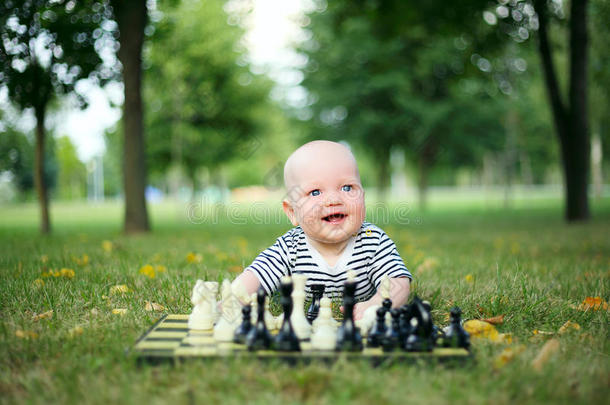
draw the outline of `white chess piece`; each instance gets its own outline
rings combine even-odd
[[[332,318],[331,299],[327,297],[322,297],[320,301],[320,312],[318,316],[313,322],[312,327],[312,333],[316,333],[317,329],[322,325],[326,325],[332,327],[335,331],[338,327],[339,323]],[[331,313],[331,316],[327,318],[325,317],[321,317],[320,315],[322,311]]]
[[[301,340],[309,339],[311,335],[311,325],[307,320],[304,313],[305,291],[305,285],[307,280],[307,276],[300,274],[293,274],[292,277],[293,286],[294,286],[291,296],[293,301],[293,310],[290,318],[295,334]]]
[[[221,288],[222,300],[222,312],[219,320],[215,327],[213,335],[216,341],[225,342],[233,341],[235,329],[239,326],[240,320],[241,307],[237,298],[233,295],[230,280],[225,279],[222,284]]]
[[[192,293],[191,301],[194,306],[192,313],[189,315],[188,324],[189,329],[204,330],[211,329],[214,324],[216,300],[216,296],[218,289],[218,282],[206,282],[198,279]]]
[[[314,332],[311,336],[311,342],[312,348],[319,350],[331,350],[335,349],[336,343],[336,322],[332,319],[332,315],[330,303],[330,299],[326,297],[322,297],[320,305],[320,310],[319,315],[314,322]]]
[[[251,295],[250,300],[252,309],[251,310],[251,322],[254,326],[255,325],[258,319],[258,313],[257,306],[258,308],[257,298],[257,294],[256,292],[252,294]]]
[[[376,312],[380,305],[372,305],[365,310],[363,315],[361,319],[360,319],[355,322],[356,326],[360,328],[361,334],[364,337],[368,336],[368,332],[376,321]]]
[[[380,295],[382,299],[388,299],[390,298],[390,294],[391,284],[389,277],[386,275],[384,275],[380,283],[379,289]]]

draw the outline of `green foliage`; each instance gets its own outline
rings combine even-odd
[[[204,167],[211,169],[235,157],[248,158],[260,145],[267,114],[271,113],[267,98],[270,87],[268,81],[251,73],[245,63],[243,52],[238,49],[242,31],[237,27],[228,25],[222,0],[211,0],[206,2],[184,1],[175,8],[163,8],[163,17],[155,26],[155,32],[148,46],[146,61],[147,65],[144,95],[148,99],[146,116],[148,165],[153,172],[162,173],[173,164],[181,166],[193,181],[197,170]]]
[[[56,157],[58,165],[58,189],[59,197],[63,199],[78,199],[84,197],[86,193],[87,170],[84,163],[80,161],[77,155],[75,147],[68,136],[63,136],[56,140]]]

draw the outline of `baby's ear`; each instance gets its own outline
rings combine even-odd
[[[282,206],[284,211],[289,219],[293,225],[294,226],[298,226],[298,222],[295,214],[294,209],[289,201],[285,199],[284,201],[283,199]]]

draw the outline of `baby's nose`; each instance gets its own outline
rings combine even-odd
[[[340,193],[336,192],[329,192],[327,193],[326,194],[326,205],[330,206],[335,205],[339,205],[343,203]]]

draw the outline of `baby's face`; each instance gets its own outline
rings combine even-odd
[[[317,151],[296,166],[290,176],[291,180],[288,193],[289,210],[285,206],[286,212],[294,225],[300,225],[308,237],[320,243],[331,245],[344,241],[357,232],[365,218],[365,211],[364,194],[355,162],[351,154],[347,155],[330,151]]]

